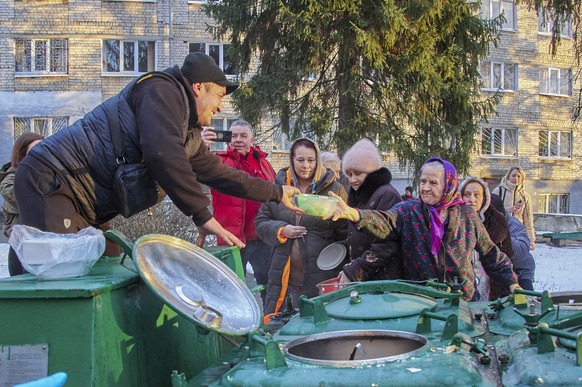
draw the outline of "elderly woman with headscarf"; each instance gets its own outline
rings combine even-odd
[[[501,181],[500,185],[495,188],[491,193],[500,196],[504,203],[505,208],[508,213],[518,219],[524,225],[530,240],[530,250],[535,250],[535,244],[536,236],[533,221],[533,210],[530,195],[526,192],[524,188],[525,172],[521,167],[513,166],[508,171]]]
[[[388,210],[401,201],[399,193],[391,184],[392,176],[390,171],[382,165],[382,159],[377,148],[373,142],[367,139],[362,139],[355,143],[344,155],[342,161],[343,172],[347,176],[350,187],[348,194],[348,205],[360,209]],[[376,238],[365,230],[361,230],[350,223],[348,227],[348,236],[347,243],[350,262],[343,267],[342,272],[349,282],[358,281],[396,279],[402,279],[402,262],[397,242]]]
[[[337,276],[341,267],[329,270],[320,270],[317,265],[317,258],[323,248],[336,241],[345,240],[347,233],[347,222],[338,223],[313,216],[299,216],[286,207],[275,202],[263,203],[255,221],[257,234],[261,240],[272,246],[272,255],[263,314],[275,313],[279,311],[288,294],[296,305],[301,294],[310,297],[318,295],[316,285],[320,282]],[[290,151],[290,166],[282,169],[278,172],[275,181],[282,185],[292,185],[305,194],[327,195],[331,192],[345,200],[347,195],[342,185],[336,181],[335,173],[322,165],[318,145],[309,139],[301,138],[293,142]]]
[[[473,300],[475,279],[473,267],[471,263],[473,251],[477,251],[480,260],[487,274],[493,279],[511,291],[518,287],[517,278],[508,257],[500,251],[490,239],[483,225],[472,208],[464,204],[457,191],[458,179],[455,167],[446,160],[435,157],[427,160],[420,170],[419,188],[420,198],[401,202],[388,211],[362,210],[355,209],[342,202],[337,205],[333,219],[345,218],[357,224],[357,228],[366,228],[377,237],[400,241],[406,278],[416,281],[434,279],[449,283],[453,282],[455,277],[462,282],[463,300]]]
[[[487,183],[483,180],[477,177],[467,177],[461,184],[459,188],[461,196],[467,205],[473,208],[479,216],[483,223],[492,242],[506,255],[513,261],[514,253],[508,223],[504,213],[500,213],[496,208],[490,206],[491,198]],[[501,287],[494,282],[490,282],[483,268],[476,252],[473,254],[473,265],[475,270],[476,284],[476,288],[475,299],[479,301],[493,300],[503,296],[507,295],[508,291],[503,291]]]

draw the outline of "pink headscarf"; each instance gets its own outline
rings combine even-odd
[[[426,161],[421,169],[428,163],[436,161],[440,162],[444,167],[445,172],[444,176],[445,180],[445,187],[443,196],[439,202],[433,206],[425,203],[429,209],[430,219],[431,251],[435,257],[438,253],[441,242],[444,235],[444,226],[439,217],[439,212],[452,206],[464,203],[459,193],[457,193],[459,182],[456,169],[451,163],[438,157],[432,157]]]

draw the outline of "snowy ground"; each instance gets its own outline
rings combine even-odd
[[[551,292],[559,291],[582,290],[582,283],[579,270],[582,265],[582,244],[563,247],[556,247],[543,243],[538,243],[536,250],[532,252],[536,262],[536,270],[534,288],[537,291],[547,290]],[[4,243],[0,243],[0,278],[8,276],[7,260],[8,250],[8,244]]]

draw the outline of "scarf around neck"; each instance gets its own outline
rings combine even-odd
[[[443,196],[439,202],[433,206],[425,203],[429,210],[430,220],[431,251],[434,256],[437,256],[444,233],[444,225],[440,219],[439,212],[452,206],[465,203],[464,202],[457,191],[459,183],[456,169],[451,163],[438,157],[431,157],[424,164],[436,161],[440,162],[444,167],[445,188]]]

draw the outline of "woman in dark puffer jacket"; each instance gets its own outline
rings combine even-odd
[[[266,243],[272,246],[272,256],[264,308],[264,315],[278,312],[288,294],[296,306],[300,295],[311,297],[318,296],[317,283],[337,276],[340,268],[329,270],[320,270],[316,264],[319,253],[332,242],[344,240],[347,234],[347,225],[345,221],[339,223],[308,215],[298,216],[286,207],[274,202],[263,203],[255,221],[257,236]],[[319,148],[313,141],[303,138],[294,141],[290,151],[290,166],[282,169],[278,172],[275,180],[279,185],[288,184],[296,187],[306,194],[328,195],[331,191],[346,200],[347,196],[344,188],[336,179],[334,172],[325,168],[321,162]]]
[[[360,209],[387,210],[402,200],[398,192],[390,183],[392,176],[389,170],[382,166],[382,160],[377,148],[370,140],[362,139],[354,144],[345,154],[342,161],[342,168],[351,187],[348,194],[348,205]],[[398,242],[378,239],[365,230],[359,230],[353,223],[349,223],[347,244],[349,253],[350,263],[344,266],[342,273],[350,281],[359,281],[393,279],[402,279],[402,262]]]

